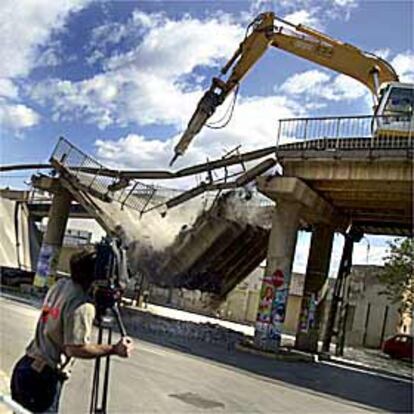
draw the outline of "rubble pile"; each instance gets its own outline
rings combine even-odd
[[[128,308],[124,308],[122,314],[128,332],[139,337],[155,337],[165,340],[173,340],[178,341],[184,344],[187,342],[199,342],[218,345],[231,348],[237,343],[241,342],[245,337],[243,334],[212,323],[198,323],[166,318],[161,316],[143,312],[139,312]]]

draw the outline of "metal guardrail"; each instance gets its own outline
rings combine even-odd
[[[388,116],[351,116],[304,118],[292,118],[280,120],[277,135],[277,145],[300,144],[300,149],[314,149],[318,150],[331,149],[411,149],[413,144],[414,126],[414,118],[406,114]]]
[[[154,187],[142,183],[136,180],[126,180],[119,190],[115,189],[120,180],[116,178],[104,176],[99,174],[99,170],[106,169],[103,165],[77,148],[66,139],[61,136],[51,156],[51,163],[59,169],[63,169],[83,188],[90,190],[108,200],[119,202],[122,206],[127,206],[140,212],[143,213],[150,202],[155,192]],[[81,170],[86,168],[90,170],[95,170],[97,173],[88,173]]]

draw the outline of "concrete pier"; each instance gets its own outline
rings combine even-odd
[[[308,295],[303,305],[303,312],[306,316],[304,330],[311,325],[310,321],[316,300],[316,294],[323,285],[328,269],[333,237],[333,230],[345,227],[344,217],[331,205],[327,202],[302,181],[293,177],[278,177],[271,180],[258,178],[259,190],[277,202],[274,213],[267,258],[267,269],[262,287],[256,324],[255,341],[257,346],[269,350],[277,350],[279,346],[286,308],[298,228],[312,226],[316,229],[313,239],[313,247],[309,264],[309,271],[310,275],[307,288]],[[266,303],[271,300],[272,305],[269,311]],[[309,333],[311,337],[317,336],[317,332]],[[314,341],[305,336],[303,341]]]
[[[332,249],[334,232],[332,227],[318,223],[313,230],[309,255],[305,277],[304,290],[302,301],[298,327],[296,336],[295,347],[300,350],[312,352],[317,352],[319,330],[319,323],[316,310],[318,298],[318,293],[325,282],[328,275]]]
[[[52,204],[49,211],[47,228],[43,240],[39,255],[34,283],[35,287],[42,289],[52,285],[55,280],[57,267],[66,227],[69,216],[72,197],[70,193],[61,186],[54,193]]]
[[[296,202],[280,200],[275,208],[272,220],[272,227],[269,242],[266,273],[262,285],[256,324],[255,337],[255,344],[261,348],[269,350],[277,350],[280,345],[281,339],[281,331],[285,317],[292,268],[297,238],[297,234],[299,223],[299,217],[300,205]]]

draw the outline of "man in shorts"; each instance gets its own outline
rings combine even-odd
[[[57,412],[62,384],[64,380],[68,378],[69,368],[72,364],[74,358],[90,359],[113,355],[129,358],[132,348],[131,338],[125,337],[115,344],[99,344],[90,342],[95,311],[94,305],[89,301],[90,297],[88,293],[92,284],[96,257],[94,253],[85,251],[72,256],[70,264],[71,270],[71,279],[60,279],[48,292],[44,300],[41,314],[38,321],[34,338],[27,347],[25,355],[15,365],[11,381],[11,391],[13,399],[27,409],[34,412]]]

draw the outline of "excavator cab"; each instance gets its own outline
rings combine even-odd
[[[379,102],[375,112],[375,128],[374,133],[376,137],[409,137],[413,135],[414,129],[414,84],[391,82],[382,87],[379,93]]]

